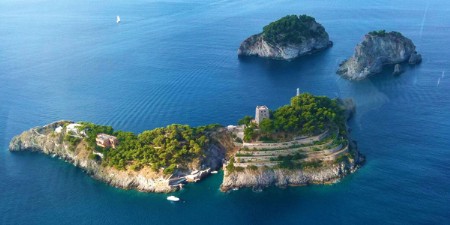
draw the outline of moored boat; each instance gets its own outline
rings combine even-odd
[[[166,198],[168,199],[166,200],[173,201],[175,202],[180,200],[178,197],[174,196],[170,196]]]

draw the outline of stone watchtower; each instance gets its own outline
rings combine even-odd
[[[259,125],[262,120],[266,118],[270,118],[270,114],[269,109],[267,106],[258,106],[256,107],[255,118],[255,122]]]

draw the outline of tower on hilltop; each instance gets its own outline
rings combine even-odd
[[[262,120],[266,118],[270,118],[270,114],[269,109],[267,106],[263,105],[264,106],[258,106],[256,107],[255,118],[255,122],[259,125]]]

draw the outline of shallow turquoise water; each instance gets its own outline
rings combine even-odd
[[[251,1],[131,1],[19,1],[5,0],[0,3],[0,188],[0,224],[302,224],[306,223],[327,224],[380,224],[445,224],[450,222],[450,174],[449,129],[450,93],[450,54],[447,50],[450,46],[450,4],[443,0],[429,2],[417,1],[352,1]],[[165,195],[141,193],[116,189],[94,180],[69,164],[40,154],[7,152],[7,144],[13,136],[31,127],[61,119],[86,120],[136,132],[173,123],[199,125],[212,123],[231,124],[244,115],[253,113],[255,105],[266,104],[272,109],[287,103],[297,87],[312,94],[355,98],[358,113],[351,122],[352,135],[368,162],[362,169],[335,185],[272,189],[259,193],[246,190],[225,194],[218,191],[222,176],[215,175],[176,194],[185,200],[179,204],[167,203]],[[262,26],[284,15],[308,13],[324,25],[335,45],[327,51],[289,63],[251,58],[239,60],[236,55],[237,47],[244,38],[261,30]],[[364,33],[377,29],[396,30],[411,38],[424,58],[423,64],[409,68],[401,77],[391,77],[389,71],[378,77],[361,82],[351,82],[334,75],[338,63],[350,55]],[[121,25],[115,24],[115,15],[121,15]]]

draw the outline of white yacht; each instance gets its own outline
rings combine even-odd
[[[166,198],[168,199],[166,200],[173,201],[175,202],[180,200],[178,197],[174,196],[170,196]]]
[[[119,23],[120,23],[120,17],[118,15],[116,18],[116,22]]]

